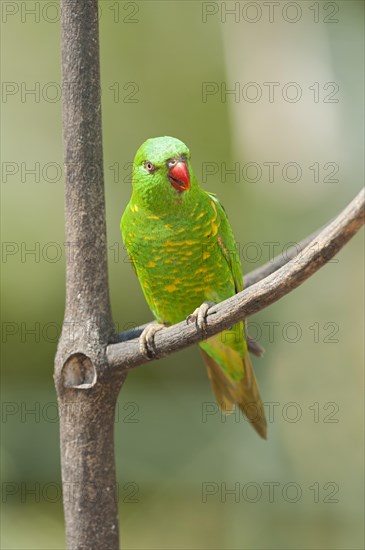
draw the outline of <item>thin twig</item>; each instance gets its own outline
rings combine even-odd
[[[249,287],[275,272],[280,268],[287,264],[291,260],[298,257],[303,251],[312,241],[315,242],[315,238],[328,224],[326,226],[322,227],[305,238],[294,246],[287,250],[285,254],[281,253],[262,266],[261,266],[244,276],[243,280],[245,290]]]
[[[285,259],[277,259],[257,270],[247,277],[250,286],[241,292],[211,308],[208,312],[205,333],[203,334],[193,325],[189,325],[184,322],[166,328],[157,333],[155,337],[155,360],[199,342],[205,338],[216,334],[238,322],[270,305],[296,288],[334,257],[345,244],[351,239],[364,223],[364,188],[349,205],[331,222],[312,239],[307,244],[298,256],[285,263]],[[133,339],[111,344],[107,347],[108,366],[123,370],[130,370],[150,360],[140,352],[137,338]],[[306,238],[301,244],[308,242]],[[282,262],[286,264],[278,268]],[[127,337],[132,333],[128,330]],[[268,272],[272,274],[265,277]],[[256,279],[260,281],[253,284]]]

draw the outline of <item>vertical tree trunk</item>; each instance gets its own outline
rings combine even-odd
[[[61,455],[67,547],[71,549],[84,549],[113,550],[119,548],[113,431],[116,399],[124,379],[121,374],[109,369],[106,357],[106,347],[113,337],[113,326],[109,300],[107,262],[101,124],[98,22],[98,0],[62,0],[62,77],[65,180],[65,208],[67,249],[66,306],[64,323],[55,361],[55,381],[60,409]]]

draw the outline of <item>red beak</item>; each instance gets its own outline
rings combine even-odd
[[[188,168],[185,162],[181,160],[171,167],[168,172],[168,177],[170,182],[176,190],[181,191],[185,191],[190,189],[190,177],[189,173]]]

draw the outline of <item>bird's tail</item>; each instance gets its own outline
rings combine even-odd
[[[228,413],[232,412],[237,404],[242,412],[248,419],[254,428],[261,437],[266,439],[267,433],[267,424],[263,405],[255,375],[247,351],[243,358],[233,349],[229,346],[221,343],[220,334],[205,341],[200,344],[201,350],[211,383],[213,391],[219,405],[224,413]],[[222,368],[222,359],[224,359],[224,367]]]

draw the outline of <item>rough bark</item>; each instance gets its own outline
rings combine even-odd
[[[55,379],[60,411],[61,458],[67,547],[74,550],[95,548],[111,550],[119,548],[113,432],[116,400],[124,378],[109,368],[106,356],[106,346],[112,337],[113,329],[108,287],[101,125],[98,29],[98,9],[97,0],[70,1],[62,0],[62,79],[64,160],[65,166],[65,215],[67,250],[66,303],[64,323],[55,361]]]

